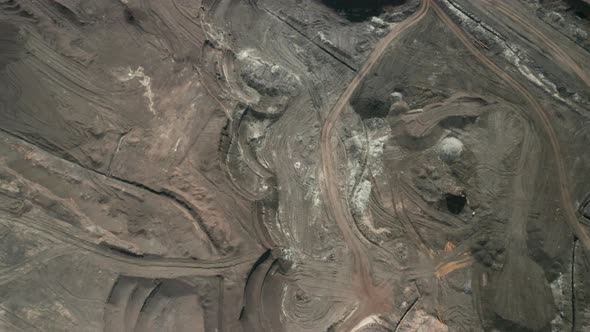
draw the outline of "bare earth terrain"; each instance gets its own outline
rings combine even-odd
[[[412,332],[482,331],[517,332],[590,331],[590,2],[579,0],[0,0],[0,331],[175,331],[377,331]]]

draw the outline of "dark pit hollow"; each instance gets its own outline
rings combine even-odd
[[[388,115],[389,109],[389,103],[381,99],[373,97],[360,97],[356,98],[352,101],[352,105],[354,109],[363,119],[372,118],[378,117],[383,118]]]
[[[590,4],[583,0],[567,0],[566,2],[570,5],[570,9],[569,10],[573,11],[574,15],[575,15],[580,18],[583,19],[587,20],[590,15]]]
[[[445,194],[446,205],[449,212],[454,213],[452,214],[457,214],[461,213],[464,208],[466,204],[467,200],[466,196],[463,194],[459,195],[449,194]]]
[[[590,201],[588,202],[587,202],[582,211],[583,216],[588,219],[590,219]]]
[[[134,24],[136,24],[136,20],[134,15],[132,11],[128,8],[125,8],[124,13],[124,15],[126,22],[133,25]]]
[[[393,6],[403,4],[406,0],[321,0],[322,3],[342,14],[351,22],[359,22],[367,20],[371,17],[380,15],[383,11],[385,6]]]

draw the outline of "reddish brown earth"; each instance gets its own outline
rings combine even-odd
[[[590,26],[583,1],[408,0],[404,1],[237,0],[0,0],[0,331],[585,331],[590,328],[590,180],[588,176],[590,131]]]

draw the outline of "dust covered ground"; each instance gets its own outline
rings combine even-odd
[[[590,331],[590,81],[590,5],[587,1],[395,0],[0,0],[0,331],[441,331]]]

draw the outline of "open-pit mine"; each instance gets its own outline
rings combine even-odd
[[[586,0],[0,0],[0,332],[302,332],[448,332],[461,331],[528,332],[590,332],[590,2]]]

